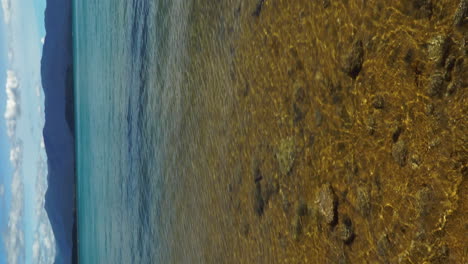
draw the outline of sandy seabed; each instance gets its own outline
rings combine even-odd
[[[174,250],[191,249],[206,263],[464,263],[468,261],[467,234],[467,173],[467,40],[466,0],[406,0],[398,1],[352,0],[337,1],[319,0],[198,1],[193,1],[189,44],[191,58],[185,84],[191,88],[184,101],[188,104],[184,130],[173,139],[183,141],[181,175],[185,175],[183,190],[175,196],[178,213],[174,223]]]

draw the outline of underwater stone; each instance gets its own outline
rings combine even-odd
[[[255,184],[254,195],[254,209],[255,213],[259,216],[262,216],[264,212],[264,208],[265,204],[262,194],[262,190],[260,182],[258,182]]]
[[[242,235],[244,235],[246,237],[249,235],[250,231],[250,225],[247,223],[243,223],[241,227],[241,231]]]
[[[253,16],[258,17],[259,17],[263,7],[265,0],[258,0],[258,2],[254,11],[252,14]]]
[[[414,154],[411,157],[411,165],[412,169],[416,169],[420,166],[421,162],[421,160],[419,156],[420,155]]]
[[[323,216],[325,220],[328,224],[333,225],[336,221],[337,218],[336,213],[337,199],[333,191],[332,187],[329,183],[325,183],[327,184],[322,185],[319,192],[317,201],[319,209],[319,211]]]
[[[437,72],[432,75],[427,88],[427,92],[429,96],[433,97],[441,95],[442,91],[443,91],[444,81],[444,76],[442,73],[438,72]]]
[[[387,256],[388,252],[391,250],[392,246],[387,234],[385,234],[381,236],[377,243],[377,251],[378,255],[383,256],[381,257]]]
[[[364,53],[363,45],[362,41],[358,40],[352,45],[351,49],[345,59],[343,67],[344,71],[351,77],[355,79],[360,72],[362,68]]]
[[[432,11],[433,7],[431,1],[432,0],[413,0],[413,3],[415,7],[419,10],[419,15],[422,17],[428,18],[428,17],[432,16]]]
[[[283,175],[287,175],[291,171],[295,158],[295,142],[294,137],[291,136],[282,140],[281,139],[276,156],[281,174]]]
[[[345,216],[343,222],[339,224],[339,225],[337,228],[337,233],[339,237],[345,244],[349,244],[353,242],[355,236],[351,219],[347,216]]]
[[[455,65],[456,59],[457,58],[453,55],[449,55],[446,60],[445,64],[445,68],[446,72],[451,72],[453,69]]]
[[[277,182],[271,179],[269,179],[266,181],[266,185],[263,191],[263,195],[265,204],[266,204],[270,201],[273,196],[273,195],[277,194],[279,190],[279,186]]]
[[[300,200],[298,204],[296,209],[296,213],[297,215],[303,217],[301,216],[306,216],[308,213],[308,209],[307,205],[304,201]]]
[[[428,103],[425,107],[425,111],[426,115],[430,116],[430,115],[434,114],[435,108],[434,104],[432,103]]]
[[[402,129],[401,125],[394,125],[392,128],[391,133],[392,131],[392,138],[393,142],[397,142],[400,136],[403,131],[403,127]]]
[[[448,43],[449,43],[446,37],[441,35],[438,35],[431,39],[428,43],[428,53],[429,59],[436,63],[439,66],[443,64],[448,51],[449,46]]]
[[[363,186],[361,186],[357,188],[357,200],[358,208],[362,215],[364,216],[368,216],[370,213],[370,196],[369,192],[367,188]]]
[[[456,81],[454,81],[450,83],[447,88],[446,95],[447,96],[449,96],[455,93],[460,86],[461,88],[461,86],[460,82]]]
[[[398,141],[398,142],[393,145],[392,151],[392,155],[395,161],[402,167],[406,166],[406,162],[408,154],[408,149],[405,141],[401,140]]]
[[[318,109],[316,109],[315,112],[314,117],[315,115],[315,125],[318,127],[320,127],[322,123],[323,119],[323,116],[320,110]]]
[[[460,2],[454,16],[454,20],[453,24],[457,27],[462,25],[465,21],[467,17],[468,9],[468,1],[466,0],[460,0]]]
[[[292,230],[293,238],[294,240],[298,240],[301,234],[302,234],[303,228],[301,219],[297,214],[294,218],[292,225]]]
[[[366,121],[366,129],[369,134],[369,135],[373,135],[375,132],[376,127],[376,123],[375,118],[371,115],[369,116],[368,117]]]
[[[432,204],[434,199],[433,191],[431,191],[431,189],[426,186],[420,189],[416,194],[417,201],[416,208],[419,215],[420,216],[424,217],[429,215],[431,211]]]
[[[309,103],[308,105],[309,100],[307,100],[307,88],[305,84],[302,80],[296,80],[293,86],[294,94],[293,110],[294,114],[294,122],[298,122],[304,119],[309,109]]]
[[[252,173],[254,182],[256,183],[262,180],[263,178],[261,171],[261,163],[260,159],[256,158],[253,158],[252,161]]]
[[[384,107],[384,100],[382,96],[378,95],[374,97],[372,102],[372,106],[377,109],[383,109]]]

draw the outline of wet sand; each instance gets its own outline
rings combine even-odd
[[[463,1],[381,1],[352,0],[340,1],[289,1],[283,0],[235,1],[199,1],[193,3],[192,29],[189,38],[191,59],[186,76],[187,89],[182,101],[187,104],[181,132],[173,136],[174,148],[181,156],[172,162],[180,168],[175,179],[184,181],[184,187],[171,197],[175,200],[173,259],[175,263],[186,260],[175,252],[182,248],[206,263],[464,263],[468,261],[467,238],[467,164],[467,56],[468,26],[465,18],[459,19]]]

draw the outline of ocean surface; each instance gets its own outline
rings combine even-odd
[[[176,168],[169,168],[174,173],[164,173],[164,161],[178,159],[170,149],[178,146],[170,142],[172,132],[180,130],[181,104],[182,99],[180,83],[188,58],[186,54],[186,25],[191,4],[187,0],[167,1],[156,1],[138,0],[130,1],[93,0],[87,1],[74,1],[74,34],[77,153],[79,253],[79,263],[167,263],[171,256],[169,249],[171,220],[174,216],[171,210],[170,194],[177,188],[169,178],[176,174]]]

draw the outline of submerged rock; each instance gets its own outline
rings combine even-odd
[[[358,208],[360,212],[363,216],[368,216],[370,213],[370,204],[371,206],[370,199],[370,194],[369,189],[363,186],[359,186],[357,189],[357,202]]]
[[[427,94],[432,97],[439,96],[442,94],[444,85],[444,79],[445,79],[443,74],[439,72],[437,72],[432,75],[427,88]]]
[[[281,196],[281,198],[282,208],[284,212],[284,213],[288,213],[289,210],[291,206],[291,203],[284,193],[284,192],[279,191],[281,192],[279,192]]]
[[[319,211],[325,219],[326,223],[332,225],[336,223],[337,215],[336,211],[337,203],[337,199],[332,187],[329,183],[326,183],[320,188],[317,200]]]
[[[302,120],[306,115],[309,108],[308,105],[306,86],[303,81],[296,81],[293,86],[294,92],[294,101],[293,106],[294,118],[294,122],[296,123]]]
[[[401,125],[397,124],[396,124],[394,125],[393,125],[391,129],[392,137],[393,142],[397,142],[400,136],[403,131],[403,129]]]
[[[303,201],[301,199],[298,204],[296,210],[296,214],[301,217],[304,216],[306,216],[308,213],[308,208],[307,204]]]
[[[318,109],[316,109],[314,114],[315,124],[318,128],[319,127],[322,125],[323,120],[323,116],[320,110]]]
[[[372,102],[372,106],[376,109],[383,109],[385,104],[384,101],[384,100],[383,96],[379,95],[378,95],[374,97]]]
[[[459,88],[460,86],[461,88],[461,82],[457,80],[452,82],[447,86],[446,96],[449,96],[455,93]]]
[[[303,232],[303,224],[306,218],[305,218],[308,214],[308,208],[306,203],[301,200],[300,200],[297,205],[294,217],[292,224],[292,231],[293,239],[297,241],[302,234]]]
[[[407,11],[409,12],[408,15],[411,15],[419,19],[420,18],[428,18],[432,16],[432,8],[433,10],[432,0],[404,0],[403,2],[406,6]]]
[[[447,38],[447,37],[441,35],[437,35],[428,42],[428,55],[430,60],[431,60],[439,66],[443,64],[446,57],[448,53],[449,46],[449,42]]]
[[[265,202],[262,195],[262,190],[260,182],[256,182],[255,184],[254,195],[254,209],[255,213],[259,216],[262,216],[264,212]]]
[[[377,242],[377,254],[382,257],[386,257],[389,253],[389,252],[392,248],[392,245],[387,234],[383,234]]]
[[[348,75],[354,79],[355,79],[360,72],[362,68],[364,54],[364,50],[362,41],[360,40],[359,40],[354,43],[353,44],[349,53],[346,57],[344,61],[343,69]]]
[[[468,13],[468,1],[466,0],[460,0],[460,2],[454,16],[454,20],[453,24],[457,27],[462,25],[466,21]]]
[[[417,201],[416,206],[417,211],[419,215],[419,216],[423,217],[428,216],[431,212],[432,205],[434,202],[435,198],[433,192],[429,187],[425,186],[420,189],[416,194]]]
[[[433,115],[435,111],[435,105],[433,103],[429,103],[425,105],[425,112],[427,116]]]
[[[418,154],[415,154],[411,155],[410,161],[412,169],[417,169],[421,164],[421,159]]]
[[[262,180],[263,178],[261,170],[261,163],[260,159],[256,158],[253,158],[252,161],[252,173],[254,182],[256,183]]]
[[[274,195],[278,193],[279,189],[279,186],[277,182],[271,179],[267,179],[265,188],[262,189],[263,193],[264,203],[267,204],[271,200]]]
[[[263,7],[265,0],[258,0],[256,7],[252,14],[253,16],[258,17],[259,17]]]
[[[403,140],[399,140],[398,142],[393,145],[392,151],[392,155],[395,161],[402,167],[404,167],[406,164],[408,153],[408,149],[405,141]]]
[[[376,122],[375,118],[371,115],[366,119],[366,129],[369,134],[369,135],[373,135],[375,132],[376,126]]]
[[[347,216],[345,216],[343,222],[338,225],[337,230],[338,237],[346,244],[349,244],[353,242],[355,236],[354,231],[354,230],[351,219]]]
[[[445,69],[447,73],[451,72],[453,69],[455,65],[456,59],[457,58],[453,55],[449,55],[446,60],[445,65]]]
[[[302,234],[303,230],[302,222],[301,218],[297,215],[296,215],[293,220],[292,227],[292,231],[293,239],[297,241]]]
[[[278,150],[276,156],[278,162],[280,173],[283,175],[287,175],[291,171],[295,158],[295,141],[294,137],[291,136],[282,140],[281,141],[278,147]]]

